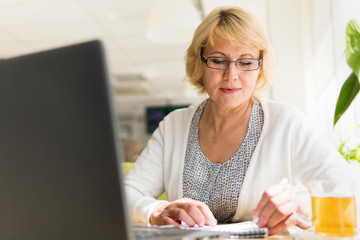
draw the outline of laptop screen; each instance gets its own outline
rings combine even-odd
[[[108,79],[104,53],[101,41],[92,41],[74,45],[0,61],[0,213],[0,239],[7,239],[129,239],[130,228],[125,207],[124,193],[120,169],[122,154],[119,150],[120,146],[115,115],[112,106],[112,98]]]

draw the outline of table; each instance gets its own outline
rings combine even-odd
[[[238,240],[346,240],[360,240],[360,234],[352,238],[329,237],[328,238],[322,237],[317,236],[313,230],[304,230],[297,228],[290,228],[289,230],[275,235],[269,236],[265,238],[235,238]],[[213,240],[234,240],[234,238],[221,238],[219,239],[210,239]]]

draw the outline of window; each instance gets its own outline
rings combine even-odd
[[[352,104],[333,129],[333,119],[336,103],[341,87],[352,71],[348,66],[344,57],[346,26],[351,19],[356,19],[360,24],[360,17],[359,13],[360,5],[360,1],[356,0],[345,0],[341,1],[335,0],[317,0],[312,2],[312,15],[312,38],[314,83],[312,87],[315,95],[316,121],[317,126],[324,132],[336,146],[350,133],[345,131],[349,126],[360,125],[360,100],[358,95]],[[354,129],[350,135],[355,136],[360,136]]]

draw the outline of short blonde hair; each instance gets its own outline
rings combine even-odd
[[[201,55],[205,46],[214,46],[214,38],[218,37],[227,41],[234,46],[239,45],[243,45],[254,46],[262,51],[263,61],[253,95],[253,97],[257,98],[260,91],[264,90],[270,86],[271,82],[271,77],[274,66],[273,50],[266,31],[256,18],[242,8],[236,7],[221,7],[213,10],[198,27],[194,34],[192,42],[187,51],[186,58],[186,72],[187,76],[186,80],[196,87],[199,93],[206,93],[203,83],[203,66],[201,59]]]

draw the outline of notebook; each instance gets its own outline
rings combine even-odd
[[[159,239],[201,239],[206,236],[210,237],[230,236],[223,232],[155,227],[135,227],[131,225],[127,211],[126,198],[124,193],[121,166],[122,154],[117,117],[114,108],[112,92],[110,87],[103,46],[100,41],[95,40],[8,59],[0,60],[0,224],[0,239],[26,239],[77,240],[81,239],[94,240],[103,240],[118,239],[124,240]],[[159,236],[144,238],[145,233],[155,233]]]

